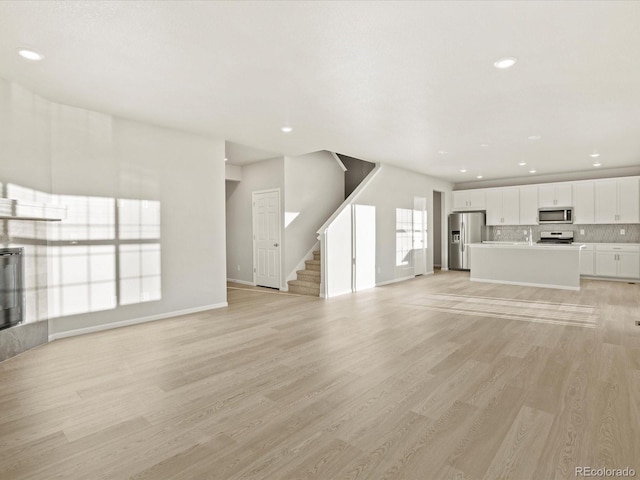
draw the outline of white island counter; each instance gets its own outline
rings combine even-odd
[[[561,245],[510,243],[479,243],[467,245],[470,249],[471,259],[470,281],[541,287],[574,290],[580,290],[580,250],[585,246],[581,244]]]

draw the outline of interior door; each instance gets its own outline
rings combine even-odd
[[[427,244],[426,197],[414,197],[413,226],[413,243],[412,247],[414,259],[414,275],[424,275],[427,271],[426,262],[427,256],[426,252]]]
[[[280,247],[281,241],[280,237],[281,231],[280,194],[279,190],[253,192],[253,226],[254,248],[254,281],[256,285],[280,289]]]

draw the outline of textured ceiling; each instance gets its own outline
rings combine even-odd
[[[449,2],[192,2],[4,1],[0,3],[0,76],[23,84],[50,100],[222,138],[234,143],[281,155],[295,155],[326,149],[362,159],[390,163],[457,182],[524,175],[530,167],[540,175],[593,169],[590,154],[597,148],[604,168],[640,165],[640,2]],[[16,49],[27,45],[46,55],[41,63],[26,62],[16,55]],[[505,55],[520,59],[512,69],[500,71],[492,63]],[[295,128],[289,135],[279,130],[285,123]],[[540,141],[527,140],[530,135],[541,135]],[[526,168],[516,165],[524,158]]]

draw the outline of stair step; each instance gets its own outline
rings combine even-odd
[[[299,270],[295,272],[299,275],[299,274],[312,275],[318,278],[319,279],[321,275],[321,272],[318,270]]]
[[[298,287],[292,286],[294,287],[290,287],[289,292],[290,293],[294,294],[310,296],[315,297],[319,297],[319,291],[314,290],[303,287]]]
[[[287,282],[289,287],[288,291],[291,293],[295,293],[307,295],[319,296],[320,287],[320,283],[306,281],[302,280],[292,280]]]
[[[297,274],[297,280],[312,282],[319,285],[321,280],[320,271],[310,270],[301,270],[296,272]]]
[[[316,260],[320,260],[320,251],[313,251],[313,259]]]
[[[310,288],[315,289],[319,289],[319,283],[301,280],[299,279],[297,280],[292,280],[287,282],[289,286],[294,286]]]
[[[320,260],[305,260],[306,270],[311,270],[320,271],[320,267],[321,263]]]

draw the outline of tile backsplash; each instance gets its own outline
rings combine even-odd
[[[600,225],[559,224],[557,225],[535,225],[531,226],[534,242],[540,239],[540,231],[573,231],[575,242],[596,243],[640,243],[640,224],[615,224]],[[489,241],[525,241],[528,235],[530,226],[487,226],[485,229],[485,239]],[[624,235],[620,234],[621,230],[625,231]],[[582,229],[585,234],[580,234]],[[527,234],[523,234],[526,230]]]

